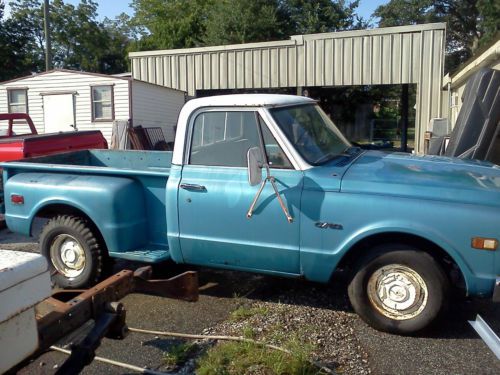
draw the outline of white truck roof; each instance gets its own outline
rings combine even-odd
[[[271,94],[235,94],[231,95],[223,95],[206,97],[193,99],[187,102],[185,106],[191,112],[198,108],[210,106],[275,106],[299,104],[314,102],[314,100],[307,97],[291,95]]]

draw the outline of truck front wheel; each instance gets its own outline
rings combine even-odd
[[[40,235],[40,251],[47,259],[51,268],[52,278],[56,285],[63,288],[84,288],[95,284],[101,275],[103,266],[103,258],[102,249],[92,227],[83,219],[79,217],[66,215],[59,215],[48,222],[43,229]]]
[[[436,260],[426,252],[401,245],[399,246],[384,246],[375,248],[360,262],[356,272],[349,285],[348,292],[351,303],[354,309],[363,320],[375,329],[387,332],[401,334],[411,334],[423,329],[436,319],[447,303],[449,287],[448,279]]]

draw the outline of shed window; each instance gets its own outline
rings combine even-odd
[[[113,92],[113,86],[94,86],[91,88],[92,96],[92,121],[105,121],[114,120]]]
[[[8,92],[8,107],[9,113],[28,113],[27,96],[27,89],[9,89]]]

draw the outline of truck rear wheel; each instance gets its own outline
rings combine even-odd
[[[87,221],[79,217],[66,215],[59,215],[48,222],[43,229],[40,235],[40,251],[48,260],[53,276],[52,278],[56,285],[63,288],[84,288],[95,284],[99,279],[102,273],[103,265],[103,258],[102,249],[93,228],[88,225]]]
[[[438,263],[434,258],[424,251],[413,249],[403,245],[395,246],[383,246],[375,248],[368,256],[362,259],[355,274],[348,287],[349,298],[354,309],[363,320],[375,329],[387,332],[401,334],[411,334],[423,329],[436,319],[447,303],[449,290],[449,283],[448,279]]]

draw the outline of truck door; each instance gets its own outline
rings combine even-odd
[[[250,148],[259,146],[256,110],[224,110],[204,109],[193,116],[190,124],[185,166],[183,167],[178,198],[180,243],[184,260],[188,263],[217,266],[236,269],[265,270],[281,273],[300,274],[299,249],[299,207],[302,188],[302,171],[294,170],[262,119],[260,121],[271,169],[282,197],[290,213],[295,219],[291,224],[287,221],[271,186],[267,184],[264,189],[251,219],[246,218],[246,214],[259,187],[249,185],[247,171],[247,153]]]

